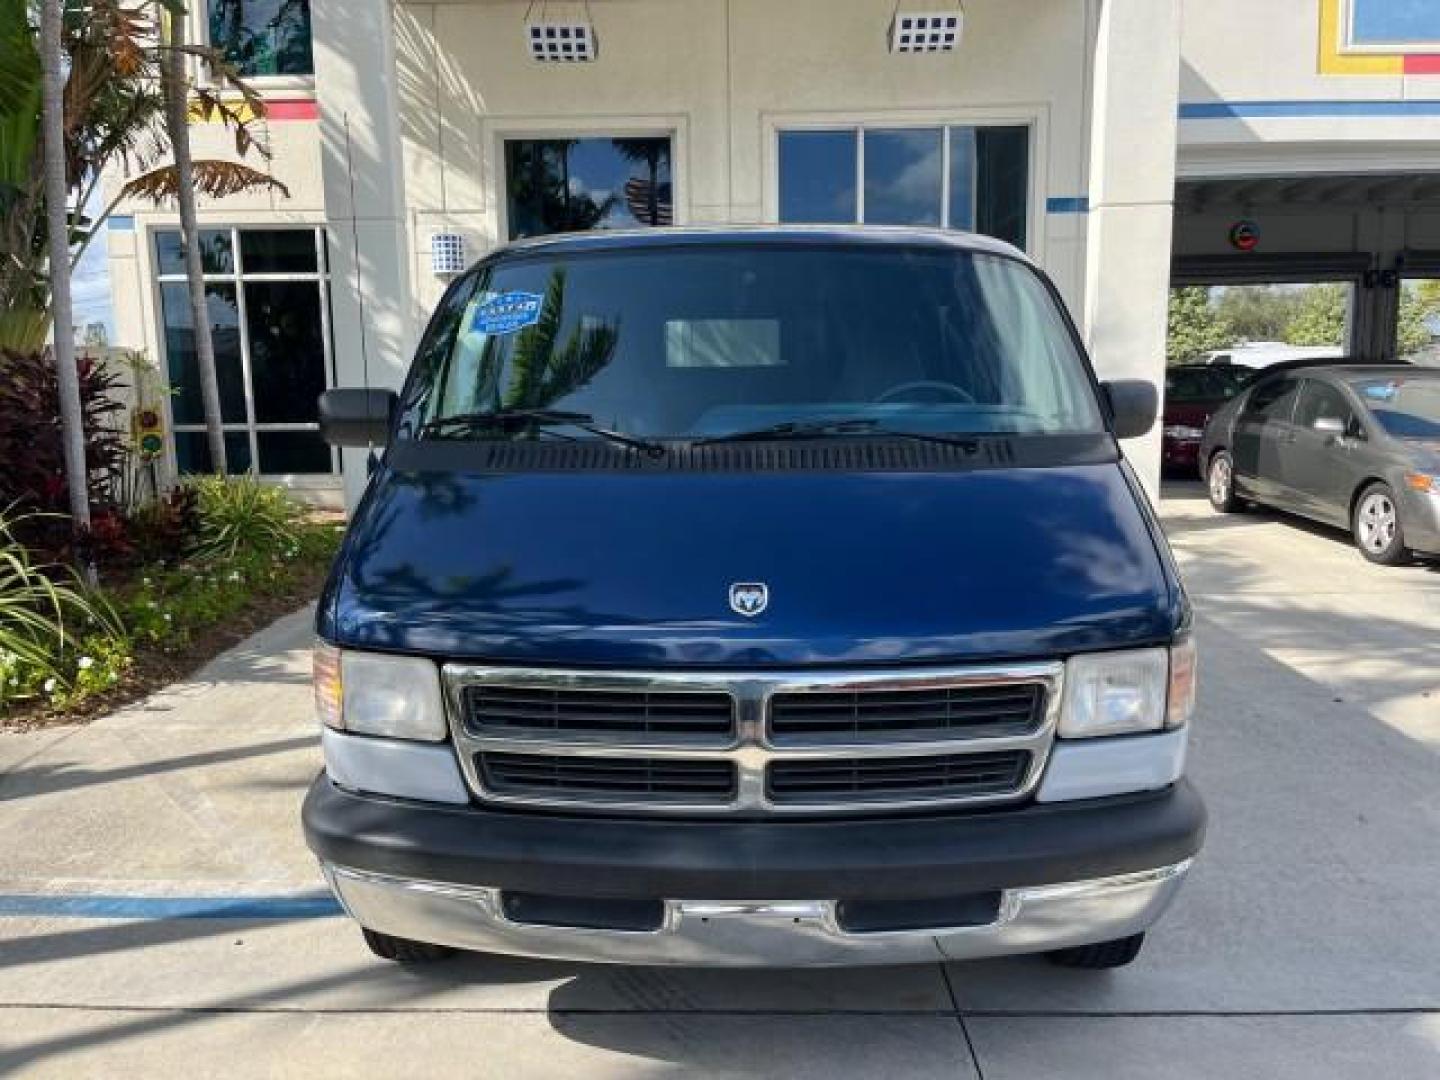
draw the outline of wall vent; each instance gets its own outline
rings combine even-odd
[[[539,17],[526,18],[525,31],[532,59],[543,62],[587,62],[595,60],[598,54],[598,42],[592,24],[587,21],[557,21],[545,18],[543,11]]]
[[[912,12],[896,11],[890,29],[890,49],[892,53],[917,53],[954,51],[959,45],[963,29],[963,12],[959,10],[940,12]]]
[[[466,247],[463,235],[456,233],[434,233],[431,238],[431,262],[432,272],[437,275],[450,275],[462,273],[466,267]]]

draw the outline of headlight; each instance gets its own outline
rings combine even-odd
[[[1171,649],[1156,648],[1075,656],[1067,662],[1063,706],[1057,732],[1061,737],[1078,738],[1157,731],[1184,725],[1193,709],[1195,691],[1196,657],[1193,641],[1188,638]]]
[[[314,647],[313,662],[316,711],[321,722],[337,730],[392,738],[432,741],[443,741],[447,732],[438,668],[433,662],[421,658],[348,651],[320,642]]]
[[[1202,439],[1204,434],[1203,429],[1184,425],[1166,425],[1163,429],[1163,435],[1168,438],[1183,441],[1198,441]]]

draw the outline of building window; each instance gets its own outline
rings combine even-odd
[[[1428,0],[1347,0],[1346,25],[1348,45],[1359,51],[1414,50],[1440,47],[1440,5]]]
[[[779,219],[788,223],[857,223],[941,227],[978,231],[1025,247],[1029,200],[1029,128],[1024,126],[946,126],[942,127],[867,128],[781,131],[779,135]]]
[[[333,453],[318,435],[317,398],[329,383],[329,315],[323,231],[311,228],[202,230],[200,236],[208,312],[215,355],[229,471],[238,473],[253,469],[264,475],[327,474],[336,471]],[[209,472],[210,468],[194,340],[194,328],[179,232],[167,230],[155,233],[156,259],[177,468],[182,473]]]
[[[218,50],[245,76],[279,76],[312,75],[314,71],[309,0],[208,0],[209,37],[211,45]]]
[[[512,140],[505,141],[505,167],[509,236],[513,239],[561,232],[667,225],[674,223],[671,140],[663,137],[610,138],[591,137],[578,139]]]

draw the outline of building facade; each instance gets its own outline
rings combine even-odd
[[[1349,291],[1346,351],[1371,359],[1395,355],[1397,295],[1411,277],[1440,274],[1440,268],[1440,0],[934,0],[897,6],[893,0],[461,0],[211,0],[195,13],[194,34],[225,50],[268,100],[269,167],[289,190],[201,204],[207,278],[231,468],[254,468],[322,499],[354,498],[364,481],[363,455],[335,455],[317,439],[314,396],[327,385],[397,386],[426,318],[457,266],[514,237],[566,229],[718,222],[866,222],[974,229],[1015,242],[1049,271],[1082,328],[1101,376],[1164,379],[1167,297],[1172,282],[1342,282]],[[173,211],[135,205],[112,222],[109,246],[119,342],[148,350],[170,379],[171,468],[205,468],[205,450]],[[1126,447],[1144,477],[1158,476],[1158,433]],[[225,154],[225,134],[198,124],[196,153]]]

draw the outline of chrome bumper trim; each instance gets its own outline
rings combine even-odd
[[[1127,937],[1150,927],[1169,906],[1190,865],[1190,861],[1121,876],[1005,890],[995,923],[938,930],[851,933],[838,926],[834,900],[738,901],[666,900],[663,925],[656,931],[578,929],[517,923],[504,915],[499,890],[389,877],[329,864],[321,865],[340,903],[362,926],[395,936],[470,950],[574,961],[659,965],[758,967],[852,966],[971,959],[1042,951]]]

